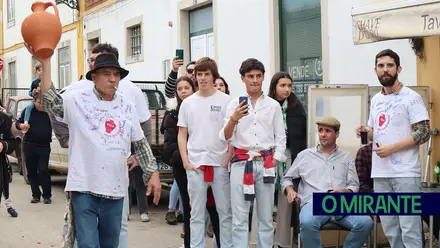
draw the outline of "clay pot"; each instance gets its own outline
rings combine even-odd
[[[21,30],[22,36],[25,42],[32,46],[35,53],[35,57],[41,59],[45,59],[52,56],[57,45],[60,40],[62,32],[62,28],[60,19],[58,9],[53,2],[44,2],[38,1],[33,3],[31,9],[34,12],[23,20]],[[46,11],[46,9],[51,6],[55,9],[55,15]]]

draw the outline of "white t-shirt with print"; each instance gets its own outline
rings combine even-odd
[[[217,166],[221,166],[227,157],[227,150],[228,146],[227,142],[219,140],[218,134],[222,128],[227,107],[231,99],[230,96],[218,91],[211,96],[207,97],[200,96],[196,93],[185,99],[182,103],[179,111],[178,122],[178,127],[187,127],[189,136],[187,146],[189,161],[193,166],[199,167],[200,165]]]
[[[132,82],[124,79],[120,81],[118,88],[118,92],[126,95],[125,99],[129,99],[133,100],[136,106],[136,110],[140,121],[142,123],[146,121],[151,118],[151,114],[149,110],[149,105],[148,100],[145,96],[141,89]],[[93,89],[94,85],[93,81],[87,80],[86,79],[72,84],[67,87],[65,92],[69,92],[73,90],[84,89]]]
[[[429,119],[428,113],[421,96],[411,89],[407,87],[403,86],[399,92],[395,94],[384,95],[380,92],[373,97],[371,102],[368,126],[374,129],[374,140],[373,147],[385,145],[390,145],[399,142],[406,138],[413,132],[412,128],[412,124]],[[421,173],[421,163],[419,153],[419,147],[417,146],[409,149],[394,153],[390,156],[385,158],[380,158],[373,150],[372,159],[372,165],[371,178],[377,178],[415,177],[420,177]]]
[[[117,94],[116,98],[112,101],[105,101],[99,100],[92,89],[69,91],[63,94],[64,115],[63,122],[69,125],[69,159],[68,164],[69,168],[67,181],[65,191],[89,191],[98,194],[121,197],[125,196],[127,177],[128,177],[127,158],[130,154],[130,150],[131,142],[142,140],[144,136],[134,105],[131,101],[125,101],[124,95]]]

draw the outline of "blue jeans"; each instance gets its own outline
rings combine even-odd
[[[357,248],[362,247],[367,240],[373,227],[373,220],[368,216],[346,216],[341,219],[335,220],[335,218],[331,216],[313,216],[313,203],[307,203],[301,208],[299,217],[300,219],[300,233],[304,246],[308,248],[322,248],[320,237],[320,227],[329,221],[331,221],[351,230],[344,243],[344,248]]]
[[[30,117],[32,109],[33,109],[35,105],[34,106],[34,101],[32,101],[27,105],[26,109],[24,119],[25,122],[29,122]]]
[[[170,191],[169,202],[168,209],[171,210],[175,210],[176,208],[177,201],[179,201],[179,211],[183,213],[183,206],[178,186],[175,180],[174,181]]]
[[[214,180],[211,184],[204,181],[204,172],[198,169],[198,173],[191,171],[186,171],[188,182],[188,190],[191,208],[190,230],[190,248],[205,248],[205,238],[206,234],[205,223],[207,196],[207,189],[210,184],[211,186],[219,217],[220,233],[220,246],[223,248],[230,248],[234,247],[231,241],[231,226],[232,218],[230,204],[230,183],[228,169],[220,167],[214,167]]]
[[[76,238],[79,248],[118,248],[119,242],[119,237],[121,229],[121,224],[124,199],[112,200],[100,198],[87,194],[76,192],[72,192],[72,204],[76,234]]]
[[[254,184],[257,209],[258,225],[258,236],[257,247],[267,248],[273,246],[274,239],[273,220],[272,214],[273,209],[275,184],[263,183],[264,161],[253,161]],[[231,163],[231,202],[233,219],[232,222],[232,237],[233,247],[241,248],[244,247],[248,247],[249,227],[249,214],[251,203],[251,201],[245,201],[243,186],[244,170],[246,161]]]
[[[423,238],[422,235],[422,224],[420,216],[380,216],[380,218],[383,230],[392,248],[393,247],[411,248],[414,247],[422,247]],[[374,192],[421,192],[420,177],[409,177],[407,178],[374,178]]]

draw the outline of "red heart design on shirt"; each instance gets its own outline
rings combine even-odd
[[[383,127],[382,126],[386,121],[386,115],[382,113],[379,118],[379,127]]]
[[[107,120],[105,123],[105,130],[107,133],[111,133],[116,127],[116,125],[114,121],[115,120]]]

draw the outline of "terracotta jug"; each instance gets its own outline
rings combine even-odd
[[[48,58],[52,56],[57,45],[60,40],[62,32],[62,28],[58,10],[56,6],[53,2],[44,2],[38,1],[33,3],[31,9],[34,12],[23,20],[21,30],[22,36],[25,42],[29,44],[34,50],[36,57],[42,59]],[[46,9],[51,6],[55,9],[55,15],[46,11]]]

